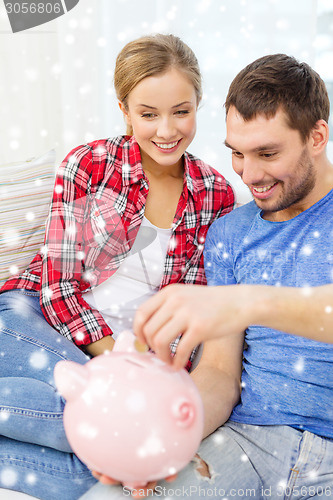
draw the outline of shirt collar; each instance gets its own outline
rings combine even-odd
[[[196,184],[192,180],[195,179],[195,173],[193,170],[193,165],[191,161],[187,152],[185,152],[184,155],[184,188],[186,183],[188,191],[195,197],[197,190]]]
[[[139,146],[134,136],[132,136],[125,142],[123,146],[122,157],[122,180],[124,185],[129,185],[137,183],[141,180],[148,182],[143,170],[141,160],[141,155]]]

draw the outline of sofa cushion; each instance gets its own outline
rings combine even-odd
[[[14,274],[25,269],[43,244],[46,219],[53,189],[55,173],[55,151],[51,150],[42,156],[21,162],[0,165],[0,285],[8,278]]]

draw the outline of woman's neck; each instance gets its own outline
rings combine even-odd
[[[176,164],[164,166],[159,164],[146,155],[142,151],[141,156],[142,167],[149,180],[151,178],[160,179],[172,177],[178,179],[183,178],[184,170],[183,161],[182,157]]]

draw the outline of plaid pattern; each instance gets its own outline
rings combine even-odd
[[[100,140],[75,148],[60,165],[56,179],[46,230],[45,245],[33,260],[25,272],[10,279],[2,287],[1,291],[19,288],[41,291],[41,306],[47,321],[63,335],[79,345],[86,345],[113,333],[100,314],[85,302],[83,293],[108,279],[118,268],[130,251],[143,218],[149,185],[142,168],[140,150],[134,137],[121,136],[113,139]],[[172,283],[181,282],[185,283],[206,284],[203,266],[203,246],[208,228],[215,219],[232,210],[234,203],[234,192],[222,175],[186,152],[184,158],[184,187],[177,208],[166,258],[164,273],[160,288]],[[171,349],[176,348],[177,341]]]

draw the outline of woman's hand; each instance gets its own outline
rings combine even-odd
[[[112,350],[114,346],[115,342],[111,336],[106,336],[101,339],[85,346],[84,350],[91,356],[94,357],[101,354],[105,353],[107,351],[112,351]]]

